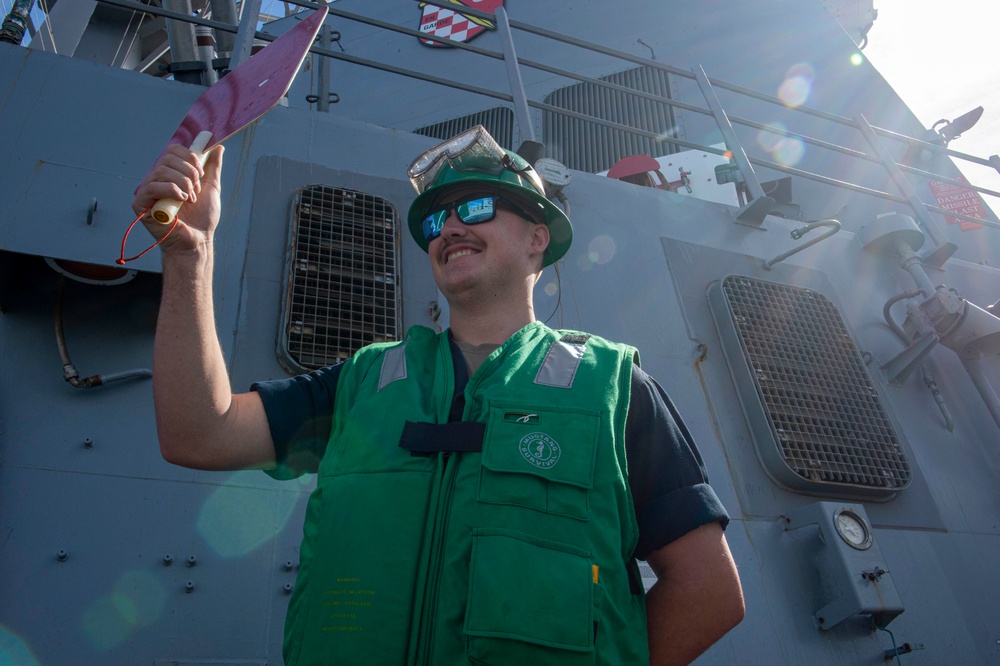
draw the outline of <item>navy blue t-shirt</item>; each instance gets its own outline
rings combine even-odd
[[[628,477],[640,535],[634,555],[640,560],[701,525],[718,521],[724,529],[729,521],[728,514],[710,485],[702,458],[690,434],[666,392],[655,380],[637,366],[633,366],[625,440]],[[336,390],[341,364],[287,379],[256,383],[251,388],[261,396],[267,416],[279,469],[269,473],[276,478],[288,478],[317,471],[330,437]],[[464,387],[467,378],[461,352],[452,344],[456,373],[456,387]]]

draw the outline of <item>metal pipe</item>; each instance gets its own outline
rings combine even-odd
[[[985,374],[981,366],[979,358],[972,358],[959,355],[959,357],[962,363],[980,394],[987,408],[999,428],[1000,426],[1000,399]]]
[[[195,29],[199,59],[205,64],[205,69],[202,74],[202,81],[204,85],[210,86],[218,81],[218,75],[214,68],[214,60],[216,56],[216,44],[213,29],[203,26],[198,26]]]
[[[812,222],[800,229],[793,230],[790,234],[793,239],[798,239],[812,230],[822,226],[827,226],[832,228],[823,234],[769,260],[764,262],[763,266],[766,270],[770,270],[773,265],[837,233],[841,228],[841,223],[837,220],[831,219]]]
[[[0,40],[11,44],[20,45],[27,27],[34,0],[15,0],[11,7],[11,9],[0,27]]]
[[[938,291],[931,281],[923,267],[920,258],[905,241],[899,241],[896,248],[900,258],[900,266],[909,273],[919,289],[923,290],[926,296],[930,297]]]
[[[236,8],[235,0],[211,0],[212,17],[221,22],[228,24],[236,24],[238,21],[238,14]],[[215,37],[219,58],[226,58],[231,56],[235,42],[235,38],[233,34],[224,30],[215,30]]]
[[[502,5],[496,8],[496,15],[505,65],[514,102],[515,115],[522,140],[536,141],[536,137],[531,120],[522,78],[507,16],[505,9]]]
[[[230,60],[230,71],[250,57],[253,41],[256,35],[256,25],[260,12],[261,0],[245,0],[242,4],[240,21]]]
[[[172,19],[166,19],[165,23],[171,52],[171,59],[173,63],[188,62],[199,60],[196,44],[196,37],[194,27],[190,22]],[[163,0],[164,8],[178,14],[190,16],[192,12],[191,0]],[[191,83],[200,83],[200,76],[188,74],[179,77],[175,74],[176,79]]]

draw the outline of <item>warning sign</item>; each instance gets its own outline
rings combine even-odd
[[[988,219],[985,203],[979,193],[973,190],[950,183],[941,181],[930,181],[929,186],[940,208],[959,214],[980,219]],[[963,219],[947,216],[946,219],[949,224],[959,224],[960,228],[965,231],[982,228],[982,225]],[[963,177],[960,176],[956,179],[968,183]]]

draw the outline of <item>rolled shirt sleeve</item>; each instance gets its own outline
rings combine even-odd
[[[648,555],[702,525],[718,521],[724,529],[730,520],[724,507],[709,483],[703,460],[686,426],[666,392],[652,377],[636,366],[633,370],[629,408],[626,425],[626,452],[629,480],[640,535],[635,554],[638,559],[645,559]]]

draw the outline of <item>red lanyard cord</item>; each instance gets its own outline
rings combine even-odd
[[[125,248],[128,237],[134,227],[151,209],[151,205],[141,212],[129,226],[122,239],[120,257],[114,261],[117,265],[123,265],[127,262],[133,261],[141,257],[164,241],[173,231],[177,225],[179,219],[176,215],[172,224],[165,235],[140,253],[130,258],[125,258]]]

